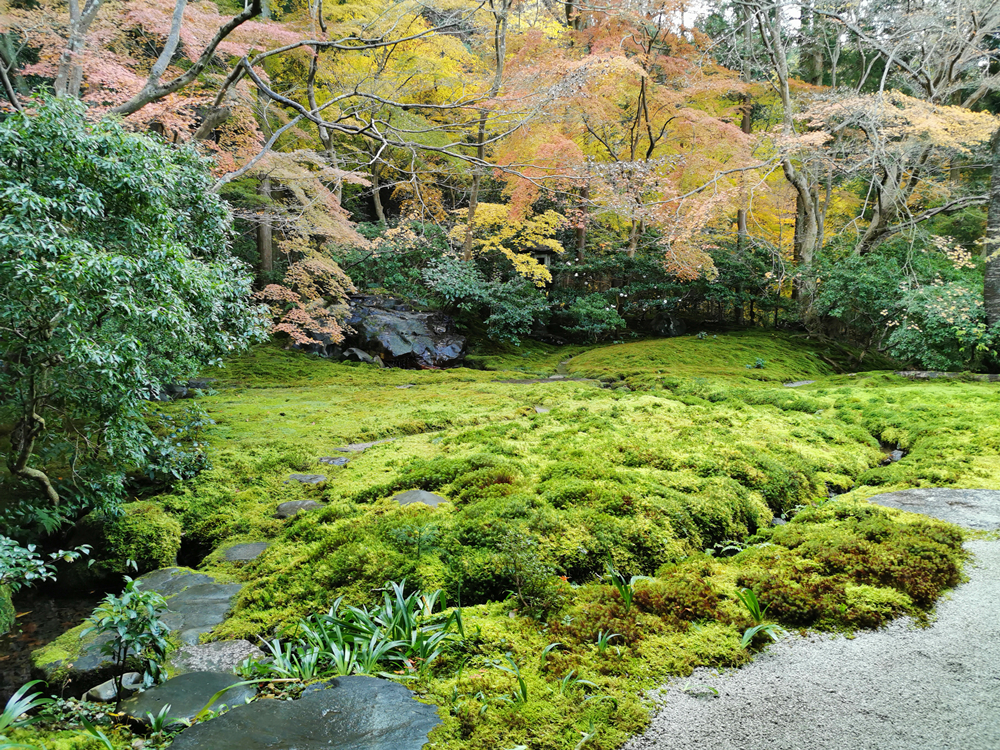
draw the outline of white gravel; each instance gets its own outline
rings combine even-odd
[[[624,746],[628,750],[1000,750],[1000,541],[973,541],[966,545],[975,557],[965,570],[970,579],[938,604],[934,625],[921,629],[908,620],[899,620],[881,631],[860,633],[854,638],[819,636],[786,638],[742,669],[721,675],[713,670],[697,670],[691,677],[674,679],[657,693],[664,705],[647,731]]]

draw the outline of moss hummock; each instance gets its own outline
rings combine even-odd
[[[481,360],[520,372],[384,370],[346,366],[266,346],[214,373],[218,391],[199,400],[217,424],[208,431],[213,468],[153,501],[180,521],[192,545],[217,550],[235,542],[267,540],[270,545],[257,559],[239,568],[213,553],[201,569],[247,581],[234,613],[219,629],[227,637],[269,635],[343,598],[348,604],[371,604],[387,579],[444,591],[450,604],[462,604],[468,639],[411,686],[441,706],[445,724],[432,738],[441,748],[573,747],[594,721],[594,748],[614,748],[647,721],[641,691],[698,665],[737,666],[751,658],[739,639],[752,622],[734,592],[749,586],[786,626],[848,630],[879,625],[903,614],[924,618],[942,590],[959,580],[963,537],[953,527],[866,504],[868,495],[916,485],[1000,487],[1000,404],[994,383],[910,382],[886,372],[840,373],[842,356],[785,335],[750,332],[630,343],[588,350],[535,346]],[[604,578],[609,563],[623,573],[656,577],[638,585],[631,609]],[[526,705],[507,704],[514,678],[494,665],[508,653],[519,665],[530,696]],[[436,508],[395,503],[394,495],[413,488],[432,491],[451,501]],[[317,500],[326,507],[285,521],[272,517],[281,501]],[[566,360],[561,369],[588,381],[504,382],[547,373]],[[327,483],[313,488],[285,481],[291,473],[325,474]],[[562,690],[560,681],[570,672],[594,685]],[[885,466],[885,444],[905,450],[904,460]],[[337,447],[389,439],[360,453],[343,453]],[[319,461],[335,455],[351,459],[344,468]],[[783,381],[815,380],[814,384],[786,389]],[[619,635],[599,647],[599,635]]]

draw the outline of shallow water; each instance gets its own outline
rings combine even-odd
[[[103,596],[102,592],[96,591],[69,597],[56,596],[34,590],[23,590],[13,599],[17,617],[16,622],[10,633],[0,637],[0,707],[5,704],[9,697],[22,685],[31,679],[31,652],[49,643],[67,631],[78,625],[91,614]],[[58,686],[50,686],[52,692],[58,692]]]

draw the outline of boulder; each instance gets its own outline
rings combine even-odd
[[[411,490],[396,495],[392,499],[402,505],[407,505],[415,503],[421,503],[433,507],[435,507],[442,503],[448,502],[447,498],[422,490]]]
[[[296,501],[290,501],[279,504],[275,514],[275,518],[284,519],[292,517],[301,512],[305,512],[324,507],[323,505],[312,500],[300,500]]]
[[[219,717],[196,725],[181,733],[172,743],[171,750],[220,750],[224,748],[249,750],[420,750],[427,741],[427,734],[440,723],[435,706],[417,702],[407,688],[397,683],[366,676],[347,676],[307,688],[300,699],[292,701],[262,700],[236,707]]]
[[[89,690],[83,695],[82,700],[93,702],[110,702],[116,700],[117,692],[114,679],[112,678]],[[128,672],[122,676],[122,698],[133,695],[142,688],[142,675],[137,672]]]
[[[413,367],[446,367],[459,365],[465,356],[466,338],[458,335],[452,318],[440,312],[417,312],[400,300],[382,295],[358,295],[350,300],[350,315],[346,322],[353,332],[348,334],[347,344],[365,353],[379,355],[381,361],[390,366]]]
[[[345,350],[339,357],[342,361],[363,363],[364,364],[375,365],[381,367],[383,364],[380,358],[374,357],[359,348],[352,347]]]
[[[237,685],[243,680],[231,674],[202,671],[179,675],[124,702],[120,709],[127,715],[143,723],[150,723],[147,715],[157,716],[168,705],[167,717],[180,721],[190,721],[205,708],[216,712],[224,706],[242,706],[257,694],[253,685]],[[241,745],[221,743],[215,747],[242,747]],[[231,688],[213,701],[215,694],[227,688]]]

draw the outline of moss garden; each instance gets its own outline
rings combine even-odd
[[[461,631],[426,664],[398,664],[397,676],[423,701],[437,705],[443,722],[429,738],[441,750],[616,748],[646,725],[651,708],[644,691],[698,666],[740,667],[769,641],[763,632],[743,646],[743,634],[757,622],[736,593],[749,588],[767,608],[766,618],[793,632],[812,628],[848,633],[906,615],[926,623],[941,592],[962,580],[963,532],[950,525],[868,504],[865,499],[880,492],[923,486],[1000,488],[1000,404],[996,384],[952,379],[916,383],[883,370],[853,372],[841,352],[795,337],[763,331],[640,341],[590,349],[529,344],[471,355],[469,368],[440,371],[391,370],[338,364],[267,345],[204,375],[215,382],[195,400],[215,423],[206,430],[210,468],[157,496],[139,498],[125,533],[109,537],[103,565],[113,567],[138,554],[148,569],[161,563],[156,552],[180,545],[182,560],[223,580],[246,582],[233,612],[209,639],[292,637],[300,620],[340,605],[375,605],[389,582],[405,582],[405,591],[441,592],[438,604],[461,610]],[[98,747],[97,741],[53,725],[19,731],[13,739],[66,749]],[[224,552],[235,543],[269,541],[265,552],[245,566],[228,563]],[[273,517],[279,502],[313,499],[324,507],[283,520]],[[420,489],[448,498],[442,505],[398,504],[395,494]],[[295,472],[327,476],[315,486],[286,480]],[[366,450],[346,454],[336,448],[378,441]],[[899,448],[905,457],[886,464],[886,451]],[[347,457],[344,467],[320,462],[323,457]],[[179,414],[190,401],[165,406]],[[815,381],[790,389],[785,381]]]

